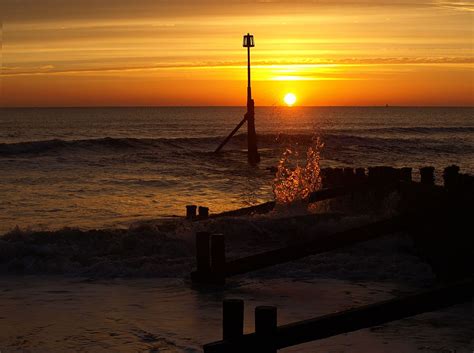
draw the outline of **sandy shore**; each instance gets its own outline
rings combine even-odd
[[[252,312],[255,306],[266,304],[277,305],[279,310],[279,325],[393,297],[400,293],[410,292],[413,288],[395,283],[366,282],[337,280],[243,279],[229,284],[225,292],[194,288],[186,281],[179,279],[124,279],[95,281],[52,277],[9,277],[2,279],[2,288],[0,292],[0,351],[6,352],[200,352],[201,345],[220,338],[221,322],[221,301],[225,298],[243,298],[246,303],[246,332],[253,331]],[[474,346],[473,302],[445,310],[421,315],[381,326],[331,338],[285,350],[285,352],[383,352],[389,353],[409,352],[470,352]]]

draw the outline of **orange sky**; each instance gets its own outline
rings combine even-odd
[[[281,105],[286,92],[295,92],[301,105],[474,105],[474,75],[473,66],[474,6],[472,1],[364,0],[277,1],[239,0],[134,0],[2,0],[2,79],[1,106],[85,106],[160,105],[244,105],[246,96],[246,53],[242,45],[242,35],[249,31],[255,35],[256,47],[253,51],[254,97],[257,105]]]

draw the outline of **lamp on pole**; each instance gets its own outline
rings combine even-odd
[[[251,84],[251,75],[250,52],[250,48],[255,47],[254,37],[249,33],[243,37],[243,47],[247,47],[248,69],[248,76],[247,99],[247,111],[246,116],[248,131],[248,160],[250,164],[254,165],[260,162],[260,157],[258,152],[257,141],[257,137],[255,128],[254,105],[254,100],[252,99]]]
[[[250,49],[251,47],[255,47],[254,41],[254,37],[248,33],[247,35],[244,35],[243,43],[243,47],[247,48],[248,68],[248,76],[247,97],[247,105],[252,98],[251,91],[251,76],[250,55]]]
[[[248,139],[248,164],[255,165],[260,162],[260,156],[258,152],[257,141],[257,137],[255,128],[254,105],[254,100],[252,99],[251,86],[251,78],[250,55],[250,48],[255,46],[254,37],[248,33],[243,39],[243,47],[247,47],[248,69],[247,103],[247,111],[243,119],[217,148],[214,153],[218,153],[234,135],[243,125],[247,121],[248,133],[247,135]]]

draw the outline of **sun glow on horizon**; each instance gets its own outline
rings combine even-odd
[[[286,105],[291,107],[292,106],[296,103],[297,99],[297,97],[292,93],[287,93],[284,98],[284,101]]]
[[[87,0],[81,1],[25,0],[21,2],[29,5],[19,8],[18,1],[2,1],[3,28],[2,67],[0,74],[0,107],[81,106],[239,106],[244,98],[247,75],[247,52],[242,46],[242,34],[254,31],[256,44],[251,57],[253,91],[258,105],[305,106],[321,105],[340,106],[394,105],[419,106],[474,106],[474,77],[472,48],[474,3],[464,0],[391,1],[319,0],[301,0],[293,7],[289,2],[248,0],[245,7],[240,0],[216,1],[212,0],[138,1],[139,5],[125,0]],[[296,95],[294,103],[288,103],[284,98],[290,92]]]

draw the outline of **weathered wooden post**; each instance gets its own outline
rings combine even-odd
[[[393,167],[387,167],[386,170],[386,180],[387,184],[391,185],[392,184],[398,183],[400,179],[400,171],[397,169]]]
[[[211,269],[212,279],[214,283],[219,284],[225,284],[225,268],[226,264],[225,249],[225,236],[222,234],[212,234],[210,243],[211,255]]]
[[[273,306],[260,306],[255,308],[255,331],[257,339],[257,344],[258,346],[256,352],[263,353],[277,353],[276,342],[277,320],[277,308]]]
[[[196,235],[196,271],[193,275],[193,280],[200,281],[205,281],[209,278],[211,270],[210,247],[210,232],[197,232]]]
[[[332,168],[322,168],[321,171],[321,177],[322,187],[325,188],[329,188],[330,186],[330,180],[331,176]]]
[[[209,216],[209,208],[207,207],[200,206],[198,209],[199,213],[198,214],[200,219],[207,219]]]
[[[356,168],[355,172],[356,180],[359,182],[363,182],[365,180],[366,176],[365,172],[365,168]]]
[[[343,169],[341,168],[334,168],[333,171],[333,186],[340,186],[344,185],[344,180]]]
[[[368,178],[369,182],[374,183],[380,182],[379,181],[380,177],[379,175],[379,171],[378,167],[369,167],[368,170]]]
[[[448,190],[456,188],[457,184],[458,184],[459,174],[460,169],[457,165],[453,165],[446,167],[444,170],[443,176],[444,182],[444,187]]]
[[[424,167],[420,168],[420,175],[421,179],[420,180],[422,184],[429,185],[434,185],[435,178],[434,175],[435,168],[433,167]]]
[[[353,168],[351,168],[347,167],[343,169],[344,186],[345,185],[352,185],[355,181],[355,173]]]
[[[412,168],[406,167],[404,167],[400,169],[400,181],[407,182],[412,182]]]
[[[237,346],[240,339],[242,338],[244,330],[244,301],[235,299],[228,299],[223,301],[223,340],[233,343]]]
[[[196,218],[196,214],[197,206],[195,205],[187,205],[186,208],[186,219],[194,219]]]

